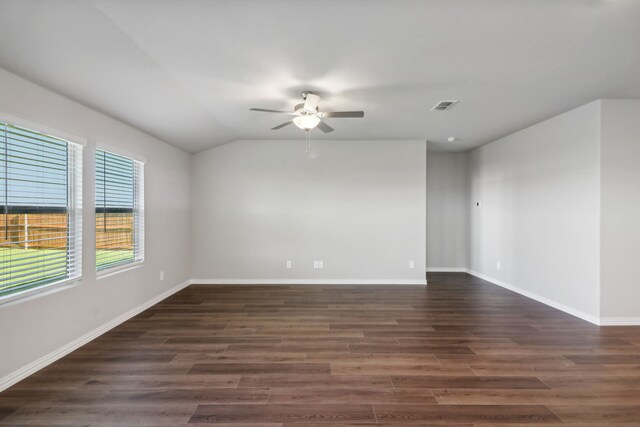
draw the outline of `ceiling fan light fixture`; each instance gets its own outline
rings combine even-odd
[[[317,128],[324,133],[329,133],[335,130],[321,119],[327,118],[360,118],[364,117],[364,111],[334,111],[328,112],[320,110],[318,105],[321,99],[320,96],[309,91],[304,91],[301,93],[304,103],[300,103],[294,106],[293,112],[256,108],[249,109],[253,111],[282,114],[293,116],[292,119],[274,127],[270,130],[278,130],[293,124],[300,129],[306,131]]]
[[[320,118],[314,115],[300,115],[293,119],[294,124],[299,128],[306,131],[310,130],[316,127],[320,123]]]

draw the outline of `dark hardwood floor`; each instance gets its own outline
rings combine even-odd
[[[429,275],[429,286],[190,286],[0,394],[0,425],[93,426],[176,426],[194,423],[266,427],[377,425],[440,425],[471,426],[557,424],[601,426],[640,425],[640,327],[598,327],[468,275],[445,273]]]

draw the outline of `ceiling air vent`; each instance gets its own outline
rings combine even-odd
[[[456,100],[443,100],[445,101],[441,101],[430,110],[433,111],[444,111],[448,110],[454,106],[458,101]]]

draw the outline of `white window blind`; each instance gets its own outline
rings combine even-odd
[[[144,258],[144,168],[143,163],[130,158],[102,150],[96,150],[96,267],[99,271],[135,262],[141,262]]]
[[[82,146],[65,140],[0,121],[0,297],[79,277],[81,273],[82,179]]]

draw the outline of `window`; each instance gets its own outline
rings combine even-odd
[[[81,277],[81,235],[82,193],[81,184],[82,146],[65,140],[0,121],[0,201],[1,205],[0,220],[0,297]]]
[[[101,150],[96,150],[96,267],[99,271],[136,262],[141,262],[144,258],[144,188],[143,163],[126,157]]]

